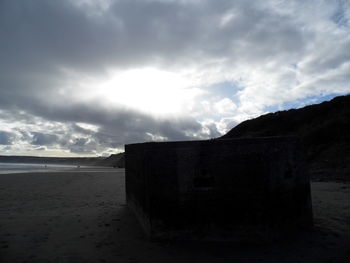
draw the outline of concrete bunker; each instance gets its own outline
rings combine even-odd
[[[312,225],[312,212],[309,180],[304,169],[303,153],[298,139],[294,137],[270,137],[265,138],[230,139],[220,140],[175,142],[155,142],[126,145],[126,184],[127,204],[134,212],[148,235],[153,239],[169,239],[256,242],[269,241],[302,227],[308,227]]]

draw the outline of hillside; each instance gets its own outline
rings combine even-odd
[[[125,158],[124,153],[121,153],[117,154],[113,154],[106,158],[95,163],[95,165],[102,166],[109,166],[119,168],[124,168],[125,166]]]
[[[307,106],[303,108],[277,112],[264,115],[254,119],[245,121],[235,127],[225,135],[221,137],[222,139],[229,138],[256,137],[295,135],[301,138],[305,148],[309,170],[313,179],[321,180],[325,179],[346,180],[350,180],[350,95],[335,98],[330,101],[315,105]]]

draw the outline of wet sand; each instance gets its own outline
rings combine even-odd
[[[147,239],[134,216],[126,207],[124,185],[124,169],[115,169],[110,171],[101,172],[97,170],[76,173],[72,171],[44,173],[6,174],[0,175],[0,262],[126,262],[130,263],[143,262],[291,262],[334,262],[350,263],[350,184],[321,182],[312,183],[312,192],[315,226],[313,230],[301,233],[287,240],[264,246],[251,246],[235,244],[176,242],[151,242]]]

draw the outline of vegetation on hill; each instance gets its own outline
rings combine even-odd
[[[337,97],[327,102],[298,109],[294,109],[266,114],[254,119],[245,121],[235,127],[226,134],[220,138],[262,137],[273,136],[285,136],[290,135],[299,136],[304,144],[310,173],[313,179],[321,180],[326,179],[350,180],[350,95]]]

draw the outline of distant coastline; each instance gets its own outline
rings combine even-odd
[[[55,164],[76,165],[93,165],[97,162],[102,160],[106,158],[102,157],[48,157],[26,156],[0,156],[0,162],[3,163],[16,163],[37,164]]]
[[[49,157],[27,156],[8,156],[0,155],[0,163],[13,163],[32,164],[36,164],[51,165],[49,164],[58,165],[69,165],[92,166],[103,166],[123,168],[124,164],[124,153],[119,154],[113,154],[108,157]]]

